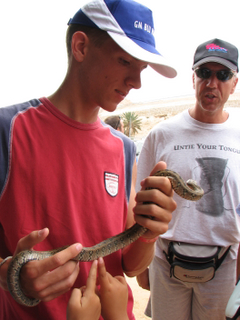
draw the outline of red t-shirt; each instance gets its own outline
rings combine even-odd
[[[52,105],[48,99],[44,98],[38,100],[33,100],[27,103],[7,108],[0,109],[0,121],[2,145],[2,156],[0,156],[0,240],[1,244],[0,255],[13,254],[19,239],[33,231],[48,227],[51,232],[46,240],[35,246],[35,250],[49,250],[78,242],[82,243],[84,247],[89,247],[123,231],[126,223],[128,198],[130,193],[131,173],[135,152],[135,146],[129,139],[101,123],[100,119],[91,124],[82,124],[67,117]],[[9,293],[0,289],[0,319],[12,320],[17,319],[29,320],[44,319],[66,320],[66,309],[70,294],[69,292],[47,303],[42,302],[34,308],[24,307],[15,302]],[[113,276],[123,274],[121,250],[105,258],[106,268]],[[79,276],[74,286],[79,287],[85,285],[91,263],[84,262],[80,264]],[[130,319],[134,319],[132,312],[133,301],[130,289],[128,310]]]

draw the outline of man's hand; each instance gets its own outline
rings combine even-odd
[[[146,269],[140,274],[136,277],[138,284],[140,287],[146,290],[149,290],[150,292],[149,276],[149,268]]]

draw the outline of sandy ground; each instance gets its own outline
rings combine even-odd
[[[136,320],[145,320],[147,319],[149,320],[152,319],[144,315],[145,308],[147,304],[149,296],[149,291],[145,290],[138,286],[138,284],[135,277],[134,278],[130,278],[126,277],[126,279],[128,283],[132,290],[134,299],[134,305],[133,312],[135,316]]]

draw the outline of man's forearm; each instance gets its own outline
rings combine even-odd
[[[237,279],[235,280],[238,280],[240,275],[240,244],[238,250],[237,265],[237,276],[236,274]]]

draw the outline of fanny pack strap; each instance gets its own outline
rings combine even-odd
[[[230,250],[231,246],[229,246],[221,257],[216,259],[215,264],[215,269],[216,267],[215,271],[216,270],[219,268],[226,257],[228,253]],[[167,260],[170,265],[173,263],[173,257],[171,252],[170,255],[168,251],[168,253],[164,251],[162,252],[164,253]],[[219,250],[220,252],[220,249]]]
[[[218,269],[226,257],[227,255],[230,250],[231,246],[229,246],[222,256],[220,257],[222,258],[217,259],[216,264],[216,271]]]

